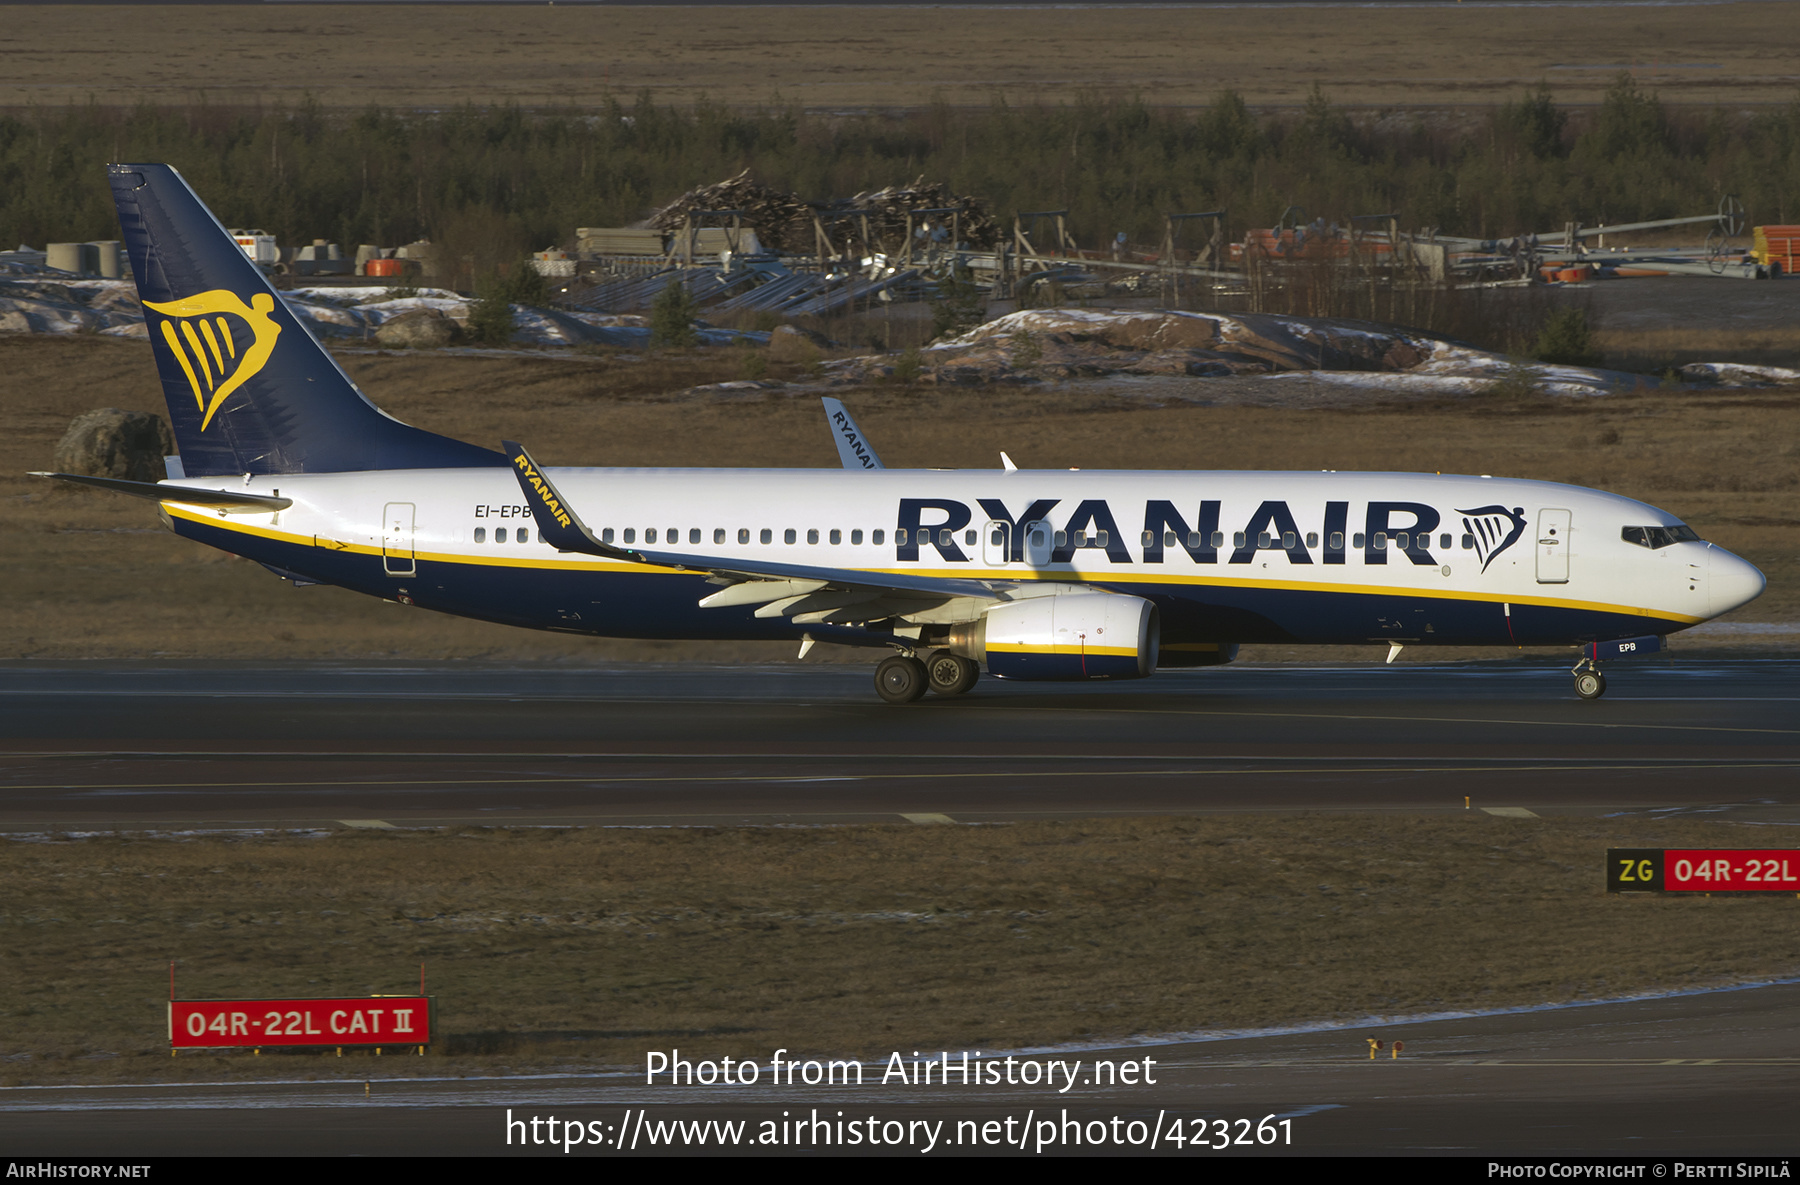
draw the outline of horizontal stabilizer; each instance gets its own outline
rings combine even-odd
[[[292,498],[252,494],[243,492],[186,487],[163,483],[151,483],[73,474],[33,471],[29,475],[51,478],[159,501],[173,501],[196,505],[251,508],[268,511],[280,511],[293,505]]]

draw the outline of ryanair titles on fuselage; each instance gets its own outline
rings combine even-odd
[[[1251,564],[1261,551],[1280,550],[1296,565],[1311,565],[1318,549],[1322,565],[1344,565],[1351,550],[1361,550],[1364,564],[1387,565],[1391,547],[1413,565],[1436,566],[1433,536],[1445,522],[1445,515],[1429,503],[1401,500],[1364,503],[1352,534],[1351,501],[1326,500],[1318,530],[1305,531],[1287,500],[1264,499],[1240,526],[1228,533],[1221,530],[1222,500],[1202,499],[1190,514],[1170,499],[1148,499],[1143,504],[1140,539],[1143,564],[1161,564],[1168,552],[1178,549],[1198,564]],[[996,523],[1006,528],[1007,562],[1025,562],[1030,526],[1047,525],[1065,499],[1032,500],[1016,513],[999,498],[977,498],[974,506],[954,499],[900,498],[896,520],[897,559],[902,562],[933,558],[958,564],[972,561],[962,545],[971,526],[984,529]],[[1119,518],[1106,498],[1079,499],[1057,527],[1045,563],[1071,563],[1079,550],[1098,548],[1113,565],[1135,563]],[[1466,549],[1478,549],[1484,566],[1522,537],[1527,522],[1522,507],[1489,505],[1456,509],[1456,527]]]

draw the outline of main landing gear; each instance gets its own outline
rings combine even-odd
[[[1596,662],[1590,658],[1583,658],[1572,671],[1575,694],[1586,700],[1598,699],[1606,693],[1606,681]]]
[[[923,697],[928,690],[943,696],[961,695],[974,686],[980,675],[979,665],[972,660],[940,650],[923,662],[911,655],[897,654],[882,661],[875,670],[875,684],[878,695],[886,702],[900,704],[914,702]]]

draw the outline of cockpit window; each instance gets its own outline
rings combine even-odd
[[[1630,526],[1622,528],[1621,537],[1626,542],[1651,549],[1658,549],[1682,542],[1697,542],[1701,539],[1691,527],[1684,525],[1669,526]]]

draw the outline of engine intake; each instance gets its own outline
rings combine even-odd
[[[984,662],[995,677],[1019,680],[1062,681],[1141,678],[1150,675],[1157,665],[1160,633],[1156,606],[1146,599],[1127,595],[1087,592],[1038,597],[1004,604],[989,611],[981,621],[956,626],[950,636],[950,649]]]

